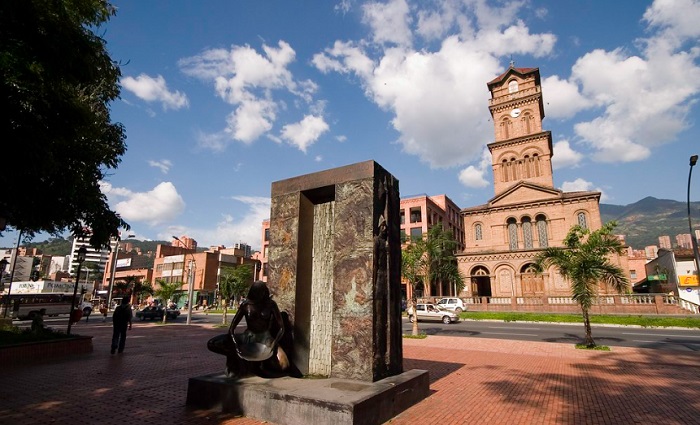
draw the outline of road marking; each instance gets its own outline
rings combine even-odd
[[[700,335],[693,335],[673,334],[650,334],[655,336],[664,337],[685,338],[700,338]],[[650,335],[649,333],[621,333],[624,335],[633,335],[650,336]]]
[[[692,342],[682,342],[684,343],[674,341],[656,340],[652,341],[640,340],[633,340],[633,342],[651,343],[672,344],[694,345],[699,345],[700,343]]]
[[[487,334],[506,335],[512,335],[525,336],[529,336],[536,337],[540,335],[535,334],[530,334],[516,333],[512,333],[492,332],[482,332],[482,334]]]
[[[542,329],[540,328],[532,328],[514,327],[489,327],[489,329],[506,329],[525,330],[533,330],[537,331]]]

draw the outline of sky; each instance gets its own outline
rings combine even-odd
[[[143,240],[172,240],[172,235],[193,237],[201,247],[246,243],[259,250],[261,243],[261,221],[269,217],[272,182],[368,160],[376,161],[400,181],[400,196],[445,194],[462,208],[484,204],[494,195],[490,155],[485,145],[495,140],[487,84],[510,66],[540,68],[545,114],[543,129],[552,131],[554,186],[565,191],[599,190],[602,203],[628,205],[648,196],[686,201],[690,155],[700,153],[699,107],[700,89],[700,0],[593,0],[589,1],[541,0],[503,1],[475,0],[429,0],[205,1],[113,1],[118,13],[99,30],[113,59],[121,64],[121,98],[111,104],[112,120],[125,125],[128,151],[101,184],[111,207],[132,227],[127,233]],[[0,246],[15,246],[17,234],[7,230],[0,239]],[[691,186],[691,201],[700,200],[700,181]]]

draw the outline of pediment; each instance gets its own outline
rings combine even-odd
[[[488,202],[489,207],[493,207],[534,202],[543,200],[560,199],[563,193],[562,191],[551,187],[543,186],[527,182],[521,181],[497,195]]]

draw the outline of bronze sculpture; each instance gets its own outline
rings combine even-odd
[[[263,281],[256,281],[251,286],[246,300],[241,303],[232,321],[228,333],[217,336],[208,341],[208,349],[216,353],[225,355],[227,359],[225,372],[228,377],[242,377],[254,375],[270,378],[284,376],[301,377],[301,374],[290,358],[293,347],[292,327],[286,312],[280,312],[276,302],[272,300],[268,287]],[[245,316],[247,327],[243,333],[235,333],[236,327]]]

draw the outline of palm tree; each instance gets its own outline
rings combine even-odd
[[[152,286],[149,281],[142,281],[138,280],[134,282],[133,292],[136,297],[139,304],[141,304],[144,296],[153,295],[154,291]]]
[[[165,303],[174,296],[175,293],[180,290],[183,285],[183,282],[176,282],[168,283],[161,279],[157,279],[156,282],[158,288],[154,290],[154,295],[159,298]],[[163,313],[163,323],[165,324],[167,321],[167,305]]]
[[[402,251],[402,276],[411,287],[411,298],[408,303],[407,310],[415,312],[417,301],[417,295],[416,287],[423,279],[425,265],[423,260],[424,254],[422,240],[418,240],[409,244]],[[414,319],[412,329],[412,335],[418,336],[418,322]]]
[[[226,268],[222,273],[219,285],[219,292],[221,297],[223,310],[222,324],[227,324],[227,310],[228,300],[233,297],[244,295],[250,286],[253,276],[252,266],[248,265],[241,265],[234,268]]]
[[[402,252],[402,275],[412,286],[412,293],[411,306],[414,311],[417,300],[415,288],[416,284],[422,282],[425,289],[430,293],[431,284],[441,285],[445,284],[455,285],[458,294],[464,287],[464,280],[458,269],[454,254],[457,244],[451,232],[444,229],[442,225],[436,225],[429,230],[425,237],[410,242]],[[413,320],[413,335],[418,335],[418,327],[417,320]]]
[[[591,231],[578,225],[572,226],[563,242],[565,247],[550,247],[538,254],[535,260],[540,273],[544,270],[552,266],[556,267],[561,275],[569,280],[571,284],[572,297],[579,305],[582,311],[585,330],[585,345],[590,348],[597,346],[592,337],[590,322],[589,311],[597,294],[599,282],[604,282],[620,294],[628,288],[629,282],[624,272],[621,268],[610,261],[610,256],[614,254],[621,255],[624,251],[624,247],[621,241],[612,233],[616,225],[615,221],[606,223],[602,228],[595,231]]]

